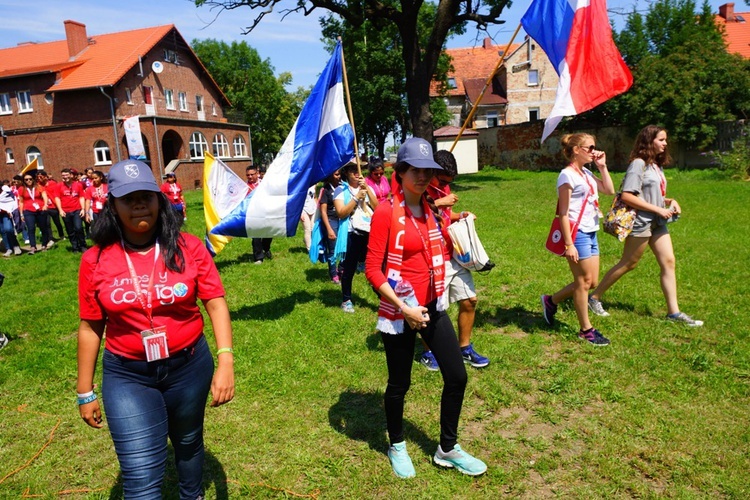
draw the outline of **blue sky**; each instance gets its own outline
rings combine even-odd
[[[291,14],[282,22],[279,8],[264,18],[258,28],[248,35],[242,35],[242,29],[251,23],[256,14],[247,7],[217,14],[206,7],[198,8],[189,0],[0,0],[0,19],[4,20],[0,34],[0,48],[12,47],[23,41],[46,42],[65,38],[63,20],[71,19],[86,24],[88,35],[92,35],[173,23],[187,40],[212,38],[228,42],[244,40],[259,52],[262,58],[269,58],[277,74],[287,71],[293,73],[292,87],[312,85],[329,57],[322,44],[318,19],[324,12],[305,17],[300,14]],[[503,14],[506,24],[488,29],[495,44],[506,44],[529,4],[528,0],[517,0]],[[630,12],[635,4],[640,11],[647,8],[646,0],[609,0],[609,11]],[[485,34],[470,30],[466,35],[448,42],[449,47],[466,47],[481,44]],[[625,15],[610,14],[620,30],[624,21]],[[742,0],[735,2],[736,11],[750,10]],[[714,12],[726,1],[710,0]],[[285,0],[287,6],[295,6],[296,0]],[[522,40],[523,31],[516,40]]]

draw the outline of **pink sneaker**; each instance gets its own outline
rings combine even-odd
[[[340,285],[341,283],[340,279],[338,275],[336,275],[332,278],[331,282],[337,285]]]

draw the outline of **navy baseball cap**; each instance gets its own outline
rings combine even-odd
[[[159,187],[149,166],[143,162],[138,160],[124,160],[113,165],[109,171],[108,176],[108,189],[112,196],[118,198],[136,191],[145,191],[160,192]]]
[[[397,162],[404,162],[416,168],[443,170],[441,166],[433,160],[433,155],[432,148],[429,142],[421,138],[412,137],[406,140],[399,148],[397,156]]]

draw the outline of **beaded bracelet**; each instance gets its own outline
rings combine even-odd
[[[217,350],[217,356],[223,353],[232,353],[233,355],[233,348],[229,347],[225,347]]]
[[[80,394],[77,399],[79,407],[81,405],[87,404],[96,400],[97,398],[96,394],[92,392],[84,397],[80,397]]]

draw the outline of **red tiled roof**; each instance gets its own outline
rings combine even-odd
[[[436,138],[441,137],[453,137],[457,136],[460,131],[460,127],[453,126],[445,126],[438,129],[433,132],[433,136]],[[479,132],[472,129],[468,128],[462,133],[462,137],[471,136],[478,136]]]
[[[727,51],[731,53],[737,53],[746,58],[750,58],[750,12],[734,12],[732,20],[728,21],[720,15],[715,15],[715,21],[719,28],[723,26],[725,31],[724,38],[728,45]],[[739,19],[745,19],[741,22]]]
[[[69,55],[67,41],[63,40],[37,44],[27,44],[0,50],[0,58],[3,68],[0,77],[19,76],[43,72],[60,72],[60,79],[47,90],[54,91],[67,90],[105,86],[114,86],[138,61],[138,57],[143,56],[173,29],[175,25],[165,25],[156,27],[93,36],[89,37],[89,45],[72,60]]]
[[[69,58],[67,39],[37,44],[31,43],[0,50],[0,78],[29,75],[50,72],[58,73],[57,80],[47,91],[58,91],[113,86],[121,80],[127,72],[139,62],[139,56],[144,56],[158,43],[173,30],[181,37],[173,24],[120,32],[90,36],[88,45],[73,58]],[[228,100],[191,48],[189,48],[199,65],[210,79],[224,100],[229,104]]]
[[[451,56],[451,63],[454,69],[448,76],[456,79],[456,88],[447,90],[447,96],[461,96],[466,95],[465,81],[475,79],[481,79],[483,85],[494,69],[500,58],[499,53],[505,50],[507,45],[496,45],[486,44],[474,47],[466,48],[447,49],[446,53]],[[438,97],[437,84],[432,82],[430,92],[431,97]],[[508,53],[512,53],[519,48],[521,44],[512,44]],[[486,103],[489,96],[489,89],[482,101]]]

